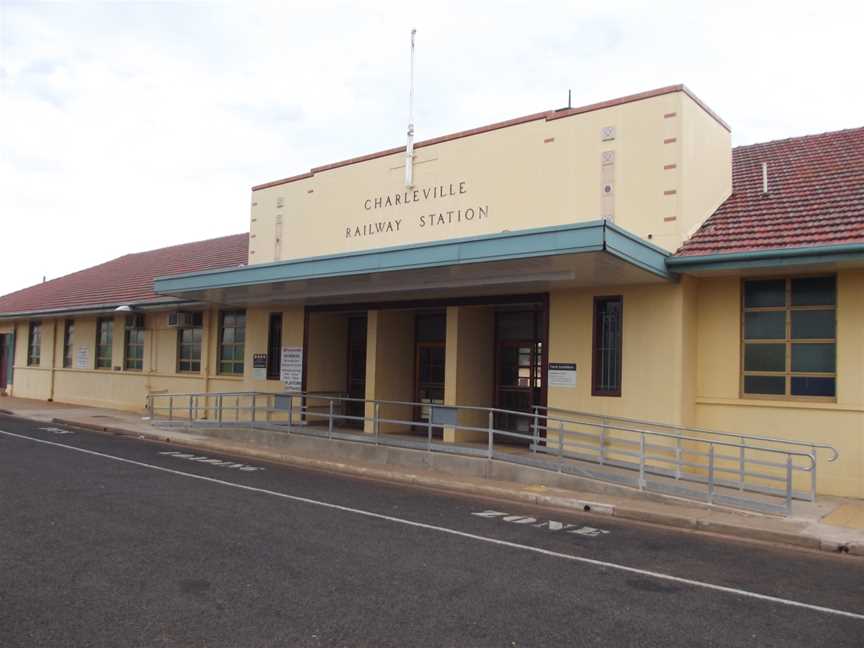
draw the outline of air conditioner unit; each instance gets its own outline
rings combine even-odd
[[[185,313],[182,311],[175,311],[172,313],[168,313],[168,328],[182,328],[195,325],[195,313]]]

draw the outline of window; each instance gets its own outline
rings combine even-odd
[[[143,368],[144,344],[144,336],[145,324],[143,315],[127,316],[125,328],[124,347],[124,368],[128,371],[141,371]]]
[[[112,367],[113,335],[113,319],[110,317],[101,317],[97,319],[96,342],[96,350],[95,365],[96,369],[109,369]]]
[[[201,312],[188,313],[190,325],[181,327],[177,329],[178,351],[177,371],[181,373],[198,373],[201,369],[201,357],[203,316]]]
[[[811,276],[747,281],[743,282],[742,348],[742,393],[748,395],[783,397],[820,397],[833,399],[836,395],[836,278],[832,276]]]
[[[592,382],[592,396],[621,396],[623,299],[620,295],[610,297],[595,297],[594,302]]]
[[[244,311],[222,311],[220,315],[219,344],[219,374],[242,375],[244,370],[245,320],[246,316]]]
[[[64,325],[63,352],[63,368],[69,368],[73,367],[73,347],[74,325],[74,319],[66,319]]]
[[[39,366],[41,358],[41,322],[32,320],[29,324],[28,351],[27,362],[28,366]]]
[[[271,313],[269,320],[268,345],[267,370],[267,379],[280,380],[281,347],[282,333],[282,313]]]

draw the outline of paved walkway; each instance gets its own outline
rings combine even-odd
[[[588,505],[594,512],[605,512],[616,517],[755,540],[780,543],[864,556],[864,501],[852,499],[822,496],[815,503],[795,502],[791,516],[782,518],[720,508],[680,499],[649,496],[634,490],[631,495],[612,495],[571,491],[534,484],[526,484],[455,475],[413,467],[403,467],[342,460],[338,457],[323,459],[292,455],[262,446],[173,429],[168,430],[150,425],[140,413],[8,397],[1,397],[0,412],[48,423],[75,425],[93,430],[171,442],[185,446],[385,480],[559,508],[582,509]]]

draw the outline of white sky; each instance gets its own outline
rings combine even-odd
[[[324,2],[36,2],[0,0],[0,295],[132,252],[248,230],[250,186],[301,172],[318,165],[402,144],[407,117],[409,28],[417,26],[416,112],[418,140],[563,105],[571,88],[574,107],[682,81],[732,126],[735,145],[864,125],[863,2],[558,2],[551,0],[528,2]]]

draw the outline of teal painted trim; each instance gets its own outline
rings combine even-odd
[[[391,271],[586,252],[607,251],[610,235],[613,254],[664,278],[671,278],[663,263],[668,253],[603,221],[587,222],[429,243],[413,246],[403,246],[359,252],[261,264],[157,278],[154,283],[156,292],[166,294],[288,281],[324,278],[366,273]]]
[[[844,262],[864,263],[864,244],[854,243],[825,246],[804,247],[710,255],[674,257],[667,258],[667,267],[677,272],[769,268],[782,268],[795,266]]]

